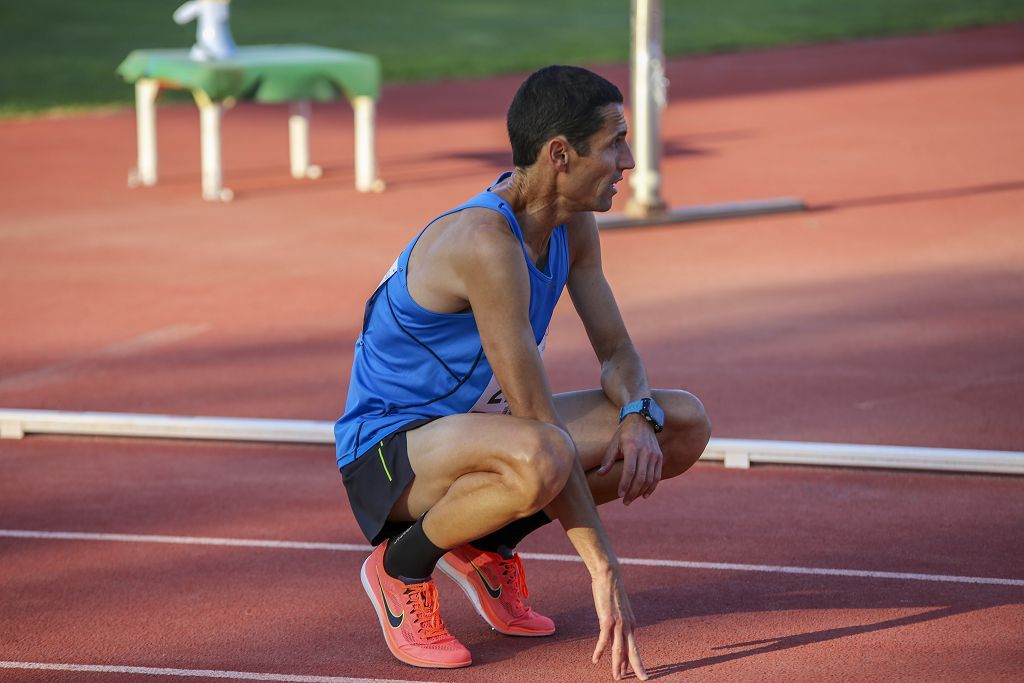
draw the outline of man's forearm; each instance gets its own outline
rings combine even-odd
[[[651,395],[645,368],[639,355],[631,342],[617,349],[612,356],[602,363],[601,382],[602,388],[608,398],[619,407],[639,398],[647,397]]]
[[[574,464],[572,473],[562,491],[548,506],[545,511],[552,519],[558,519],[565,530],[567,536],[586,566],[593,578],[617,570],[618,562],[613,552],[597,511],[585,474],[578,459]]]

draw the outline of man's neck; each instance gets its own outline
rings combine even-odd
[[[540,177],[540,174],[527,174],[516,168],[511,176],[496,187],[495,191],[508,201],[519,224],[525,243],[539,253],[543,251],[552,233],[557,226],[568,222],[573,213],[566,210],[556,191],[553,178]]]

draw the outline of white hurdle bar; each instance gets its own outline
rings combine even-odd
[[[279,443],[334,444],[332,424],[322,421],[160,415],[119,413],[0,409],[0,439],[19,439],[29,434],[126,437],[267,442]]]
[[[118,413],[0,409],[0,439],[19,439],[31,434],[213,440],[334,445],[333,424],[325,421],[178,416]],[[700,459],[706,461],[720,461],[728,468],[747,469],[753,464],[783,464],[1024,475],[1024,452],[757,440],[712,438]]]

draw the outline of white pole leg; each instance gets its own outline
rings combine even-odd
[[[375,102],[371,97],[362,96],[354,98],[353,103],[355,118],[355,143],[356,189],[361,192],[380,192],[384,190],[386,184],[378,177],[375,150]]]
[[[155,185],[158,177],[157,170],[158,165],[156,127],[156,101],[159,90],[159,82],[153,79],[141,78],[135,82],[137,133],[137,166],[129,174],[128,183],[130,187]]]
[[[232,191],[223,187],[222,174],[220,123],[223,108],[221,104],[212,102],[203,91],[194,91],[194,96],[200,111],[201,160],[202,176],[202,197],[209,201],[230,201],[233,197]]]
[[[308,178],[315,179],[321,177],[322,169],[318,166],[310,163],[310,144],[309,135],[311,112],[312,108],[309,101],[299,101],[292,105],[289,120],[290,162],[292,176],[297,179]]]
[[[664,61],[662,43],[662,0],[633,0],[633,49],[631,63],[631,101],[634,135],[633,144],[636,166],[630,177],[632,196],[625,213],[634,216],[644,216],[665,211],[666,205],[661,197],[660,154],[660,117],[666,102],[667,79],[664,74]]]

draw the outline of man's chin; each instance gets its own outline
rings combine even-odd
[[[596,197],[587,210],[597,213],[602,213],[607,212],[612,208],[613,202],[614,194],[610,193],[606,193]]]
[[[573,211],[578,213],[583,212],[604,213],[611,210],[613,203],[613,195],[595,197],[589,204],[580,202]]]

